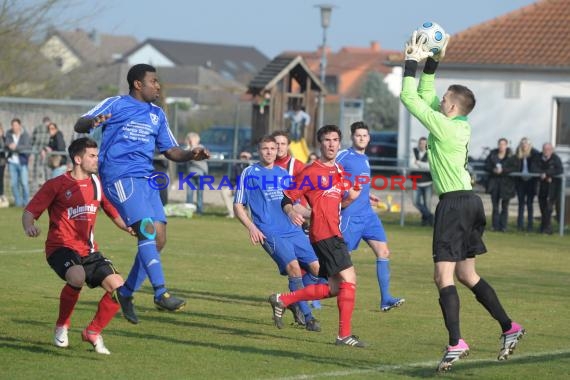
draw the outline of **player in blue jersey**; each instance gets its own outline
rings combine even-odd
[[[153,175],[153,157],[156,148],[169,159],[178,162],[205,159],[209,157],[208,151],[201,147],[188,150],[181,149],[170,131],[166,117],[162,109],[153,103],[160,96],[160,87],[155,68],[145,64],[137,64],[130,68],[127,77],[129,88],[129,95],[111,97],[104,100],[80,118],[74,128],[77,133],[86,133],[96,128],[101,128],[101,146],[99,156],[99,171],[103,184],[104,193],[117,209],[125,222],[138,234],[138,249],[134,264],[125,283],[117,293],[124,316],[131,323],[139,323],[133,304],[133,294],[142,284],[147,275],[154,289],[154,303],[160,310],[177,311],[185,307],[186,301],[173,296],[167,291],[160,256],[160,252],[166,241],[166,219],[160,198],[159,189],[161,185]]]
[[[365,150],[370,140],[368,125],[360,121],[351,124],[351,131],[352,147],[338,152],[337,161],[343,166],[345,175],[352,183],[359,186],[362,190],[357,199],[341,211],[341,232],[347,244],[349,251],[353,251],[357,249],[361,239],[365,240],[376,256],[376,269],[381,298],[380,303],[380,309],[385,312],[402,305],[406,299],[391,296],[390,290],[390,268],[389,263],[390,251],[388,247],[386,235],[380,219],[372,209],[371,202],[376,203],[380,200],[370,192],[370,166]]]
[[[319,270],[319,262],[308,238],[300,227],[293,224],[281,208],[281,203],[283,196],[283,189],[290,186],[292,178],[286,170],[274,164],[276,159],[277,151],[277,143],[274,137],[266,136],[260,140],[258,147],[260,162],[249,166],[242,172],[234,200],[234,213],[240,221],[249,231],[250,239],[253,244],[260,244],[277,264],[280,274],[288,276],[290,291],[304,288],[301,267],[312,275],[316,284]],[[298,305],[304,316],[305,328],[310,331],[321,331],[319,324],[314,317],[306,301],[300,301]],[[283,324],[281,319],[275,321],[277,327],[282,328]],[[248,215],[246,205],[251,212],[251,219]]]

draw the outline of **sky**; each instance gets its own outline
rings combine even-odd
[[[89,1],[71,0],[71,4],[60,9],[52,16],[55,26],[64,29],[78,21],[83,29],[109,34],[132,35],[141,42],[147,38],[154,38],[198,42],[251,46],[255,47],[271,59],[283,51],[314,51],[321,45],[323,36],[318,5],[324,2],[335,6],[327,33],[327,46],[337,51],[344,46],[369,46],[372,41],[377,41],[383,49],[401,49],[413,30],[426,21],[436,21],[451,35],[535,2],[531,0],[479,0],[475,1],[453,0],[426,1],[408,0],[387,1],[383,0],[280,0],[108,0]]]

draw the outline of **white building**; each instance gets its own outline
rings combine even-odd
[[[506,137],[514,150],[522,137],[529,137],[539,151],[544,142],[553,143],[567,168],[570,164],[570,44],[570,0],[542,0],[533,4],[470,28],[451,37],[446,56],[436,74],[436,91],[441,97],[450,84],[463,84],[474,92],[478,103],[469,117],[472,128],[470,155],[477,159],[483,155],[485,147],[496,148],[498,138]],[[406,159],[419,137],[427,135],[427,130],[401,106],[399,129],[399,158]]]

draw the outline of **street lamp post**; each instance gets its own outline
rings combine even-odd
[[[332,10],[335,6],[328,4],[321,4],[315,6],[320,8],[321,14],[321,25],[323,29],[323,39],[321,48],[322,50],[320,65],[320,80],[323,85],[325,85],[325,78],[327,61],[326,52],[326,36],[327,28],[329,27]],[[319,95],[319,108],[317,128],[321,127],[324,123],[324,94],[321,92]]]

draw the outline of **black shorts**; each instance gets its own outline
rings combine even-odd
[[[330,277],[344,270],[353,266],[347,246],[343,238],[335,236],[333,237],[321,240],[312,244],[314,250],[318,258],[320,267],[319,272],[319,277],[323,277],[325,278]]]
[[[433,258],[434,262],[455,262],[462,261],[468,258],[473,258],[477,255],[487,252],[486,248],[483,242],[482,237],[486,223],[486,219],[482,202],[480,198],[472,191],[455,191],[447,193],[441,195],[435,214],[435,221],[433,237]]]
[[[73,250],[66,247],[62,247],[51,254],[47,259],[48,263],[61,279],[66,280],[65,275],[67,271],[71,266],[78,265],[82,265],[86,274],[85,282],[90,288],[94,288],[100,286],[104,279],[109,275],[118,273],[110,260],[106,258],[99,252],[93,252],[86,257],[82,257]]]

